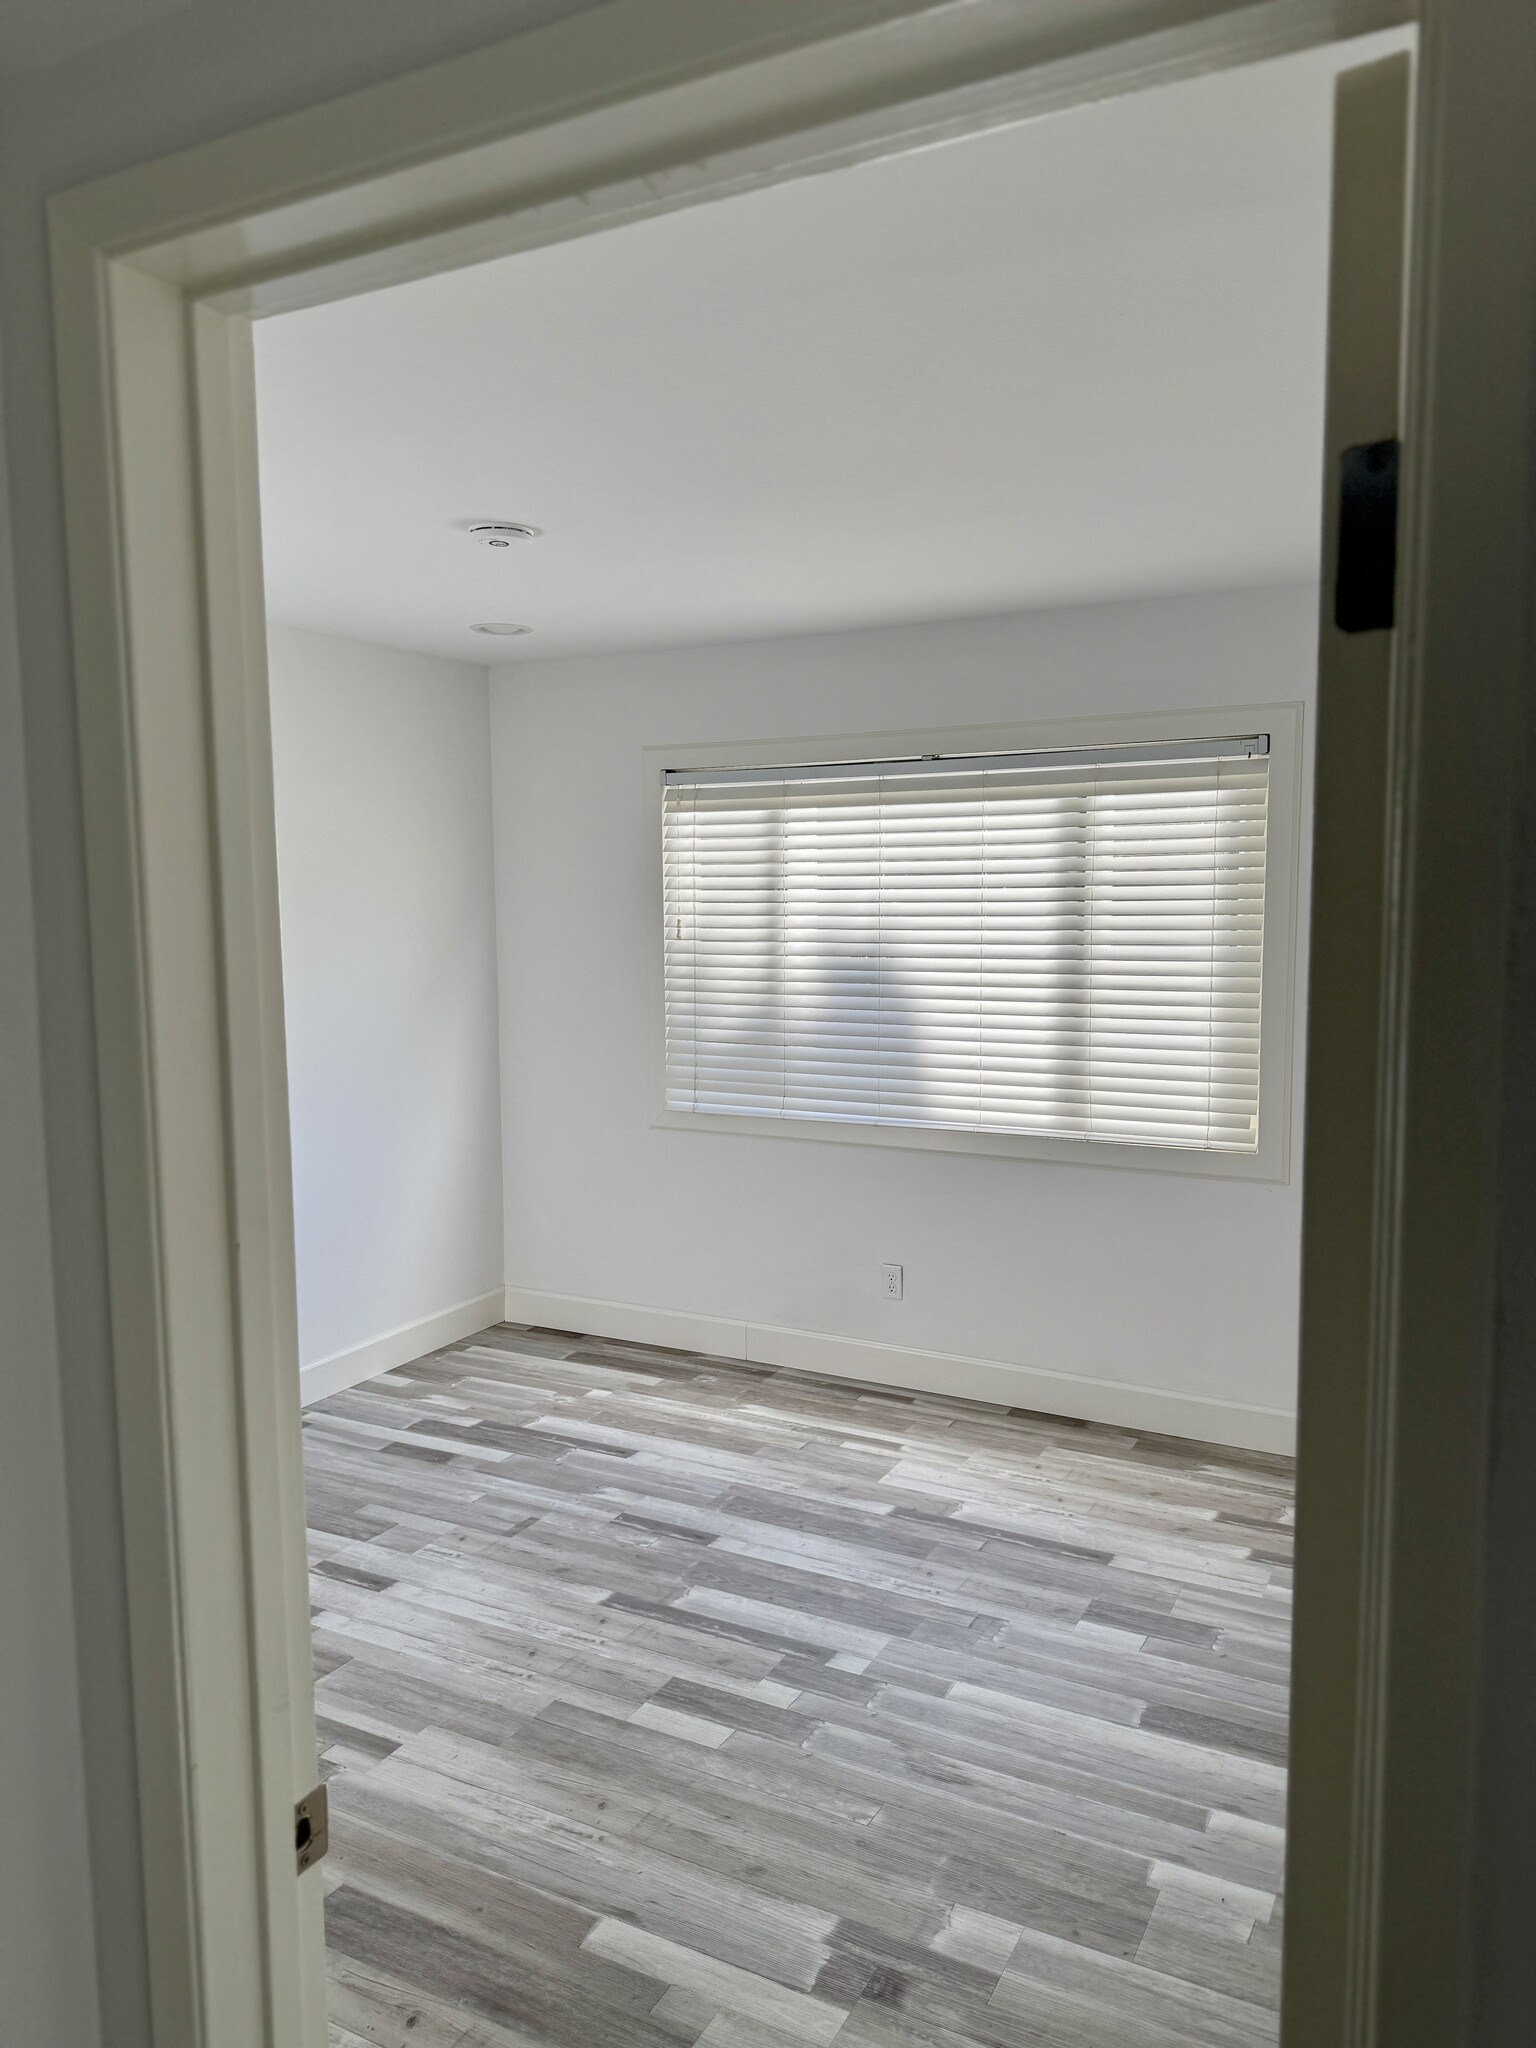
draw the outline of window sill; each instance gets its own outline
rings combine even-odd
[[[1069,1166],[1287,1184],[1290,1178],[1288,1144],[1262,1129],[1257,1150],[1239,1153],[1150,1144],[1133,1144],[937,1126],[878,1124],[691,1112],[662,1108],[652,1117],[652,1128],[711,1134],[960,1153],[1045,1162]]]

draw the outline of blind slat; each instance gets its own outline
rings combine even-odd
[[[968,765],[824,770],[815,778],[669,778],[663,804],[666,1101],[675,1110],[870,1124],[1026,1132],[1086,1140],[1243,1152],[1257,1148],[1268,761],[1266,757],[1048,764],[1024,755]]]

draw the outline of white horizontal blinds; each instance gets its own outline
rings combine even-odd
[[[960,772],[885,781],[873,808],[878,821],[880,1020],[877,1054],[877,1089],[881,1121],[979,1127],[983,1120],[983,999],[987,801],[986,774]]]
[[[693,1110],[782,1115],[784,1110],[783,893],[783,788],[778,785],[761,785],[725,792],[699,787],[667,791],[664,822],[666,1026],[669,1106]]]
[[[1081,762],[1021,755],[970,762],[899,763],[712,778],[698,771],[667,785],[664,807],[668,1106],[687,1111],[967,1128],[1237,1151],[1256,1147],[1267,771],[1265,758]]]
[[[1253,1150],[1257,1143],[1260,1004],[1268,763],[1258,760],[1217,762],[1198,773],[1146,770],[1103,774],[1092,793],[1088,898],[1089,1136],[1230,1151]]]

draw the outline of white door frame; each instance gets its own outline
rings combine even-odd
[[[620,0],[509,42],[103,180],[50,208],[154,2036],[168,2048],[320,2048],[323,2036],[319,1878],[295,1878],[291,1812],[315,1768],[303,1587],[294,1280],[249,320],[922,141],[1402,21],[1412,0]],[[1410,304],[1406,628],[1392,682],[1392,803],[1381,946],[1366,959],[1317,960],[1322,977],[1382,1008],[1380,1113],[1365,1119],[1370,1360],[1358,1360],[1366,1427],[1358,1457],[1330,1456],[1323,1395],[1303,1370],[1304,1547],[1360,1555],[1344,1594],[1369,1696],[1309,1646],[1310,1608],[1300,1610],[1302,1771],[1352,1789],[1330,1817],[1301,1806],[1289,1884],[1294,1898],[1343,1864],[1352,1904],[1337,1943],[1295,1962],[1309,1977],[1305,2039],[1288,2024],[1286,2044],[1449,2043],[1468,1992],[1466,1872],[1509,836],[1506,800],[1526,654],[1522,538],[1532,486],[1519,458],[1529,439],[1536,132],[1529,0],[1427,0]],[[1391,1504],[1411,1484],[1433,1544]],[[1340,1191],[1306,1182],[1311,1213]]]

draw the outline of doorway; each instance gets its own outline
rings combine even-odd
[[[1280,1994],[1306,951],[1335,80],[1401,38],[1285,58],[805,179],[260,323],[256,358],[321,1753],[333,1816],[326,1872],[333,2024],[361,2038],[470,2011],[483,2029],[575,2044],[605,2028],[715,2041],[754,2027],[1003,2040],[1054,2018],[1085,2042],[1139,2024],[1274,2039]]]

